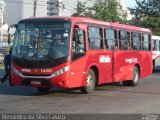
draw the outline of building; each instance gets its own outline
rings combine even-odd
[[[52,16],[52,15],[67,16],[71,16],[72,14],[77,12],[76,10],[78,1],[82,2],[82,3],[87,1],[87,5],[86,3],[87,6],[92,6],[94,4],[95,0],[90,1],[86,0],[48,0],[47,5],[47,15]]]
[[[79,0],[37,0],[37,4],[36,17],[41,16],[50,16],[54,15],[65,16],[69,16],[76,12],[77,2]],[[4,0],[6,5],[5,7],[4,14],[4,22],[6,22],[8,24],[14,24],[18,22],[21,19],[33,17],[34,3],[35,0],[13,0],[15,1],[9,0],[6,1]],[[81,2],[86,1],[84,0],[80,0]]]
[[[77,2],[78,0],[48,0],[47,5],[47,15],[51,16],[53,15],[66,16],[70,16],[74,13],[76,12]],[[85,0],[79,0],[82,1],[82,2]]]
[[[6,1],[4,0],[6,5],[5,4],[4,13],[4,22],[10,25],[10,24],[14,24],[18,22],[21,19],[33,17],[33,10],[34,4],[34,0],[13,0],[15,1],[10,0]],[[37,3],[37,9],[36,16],[46,16],[47,14],[47,0],[38,0]]]
[[[78,0],[37,0],[37,3],[36,17],[41,16],[50,16],[54,15],[65,16],[70,16],[74,13],[76,12],[77,4],[77,2]],[[6,5],[4,9],[4,22],[10,25],[10,24],[14,24],[18,22],[19,20],[27,18],[33,17],[34,7],[34,1],[36,1],[36,0],[4,0]],[[132,17],[127,9],[128,5],[128,2],[129,4],[130,0],[117,0],[122,6],[124,11],[125,10],[126,10],[128,14],[128,18],[130,19]],[[96,0],[93,0],[89,2],[87,1],[87,6],[92,6],[95,1]],[[83,2],[87,0],[79,0],[79,1]],[[131,0],[133,1],[135,0]],[[0,0],[1,1],[3,0]]]

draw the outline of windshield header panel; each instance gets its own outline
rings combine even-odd
[[[70,20],[60,19],[54,19],[48,18],[50,19],[45,18],[47,19],[29,19],[23,20],[18,23],[18,29],[27,29],[42,28],[63,28],[70,29],[71,20],[70,22]]]

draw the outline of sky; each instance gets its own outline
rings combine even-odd
[[[135,0],[129,0],[127,1],[128,5],[126,6],[131,7],[135,7],[136,5],[136,4]]]
[[[118,0],[121,4],[124,10],[125,9],[129,7],[135,7],[136,5],[136,4],[135,0]]]

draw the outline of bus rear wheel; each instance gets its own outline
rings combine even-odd
[[[81,93],[86,94],[88,94],[94,91],[95,87],[95,72],[91,69],[90,69],[87,75],[86,86],[82,87],[81,89]]]
[[[128,86],[136,86],[138,84],[139,80],[140,72],[138,67],[136,66],[135,65],[133,72],[133,79],[132,80],[124,81],[123,80],[123,85]]]
[[[41,93],[45,93],[50,92],[50,88],[37,87],[37,90]]]

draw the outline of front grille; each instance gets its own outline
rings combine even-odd
[[[29,76],[50,76],[52,74],[24,74],[22,75]]]

